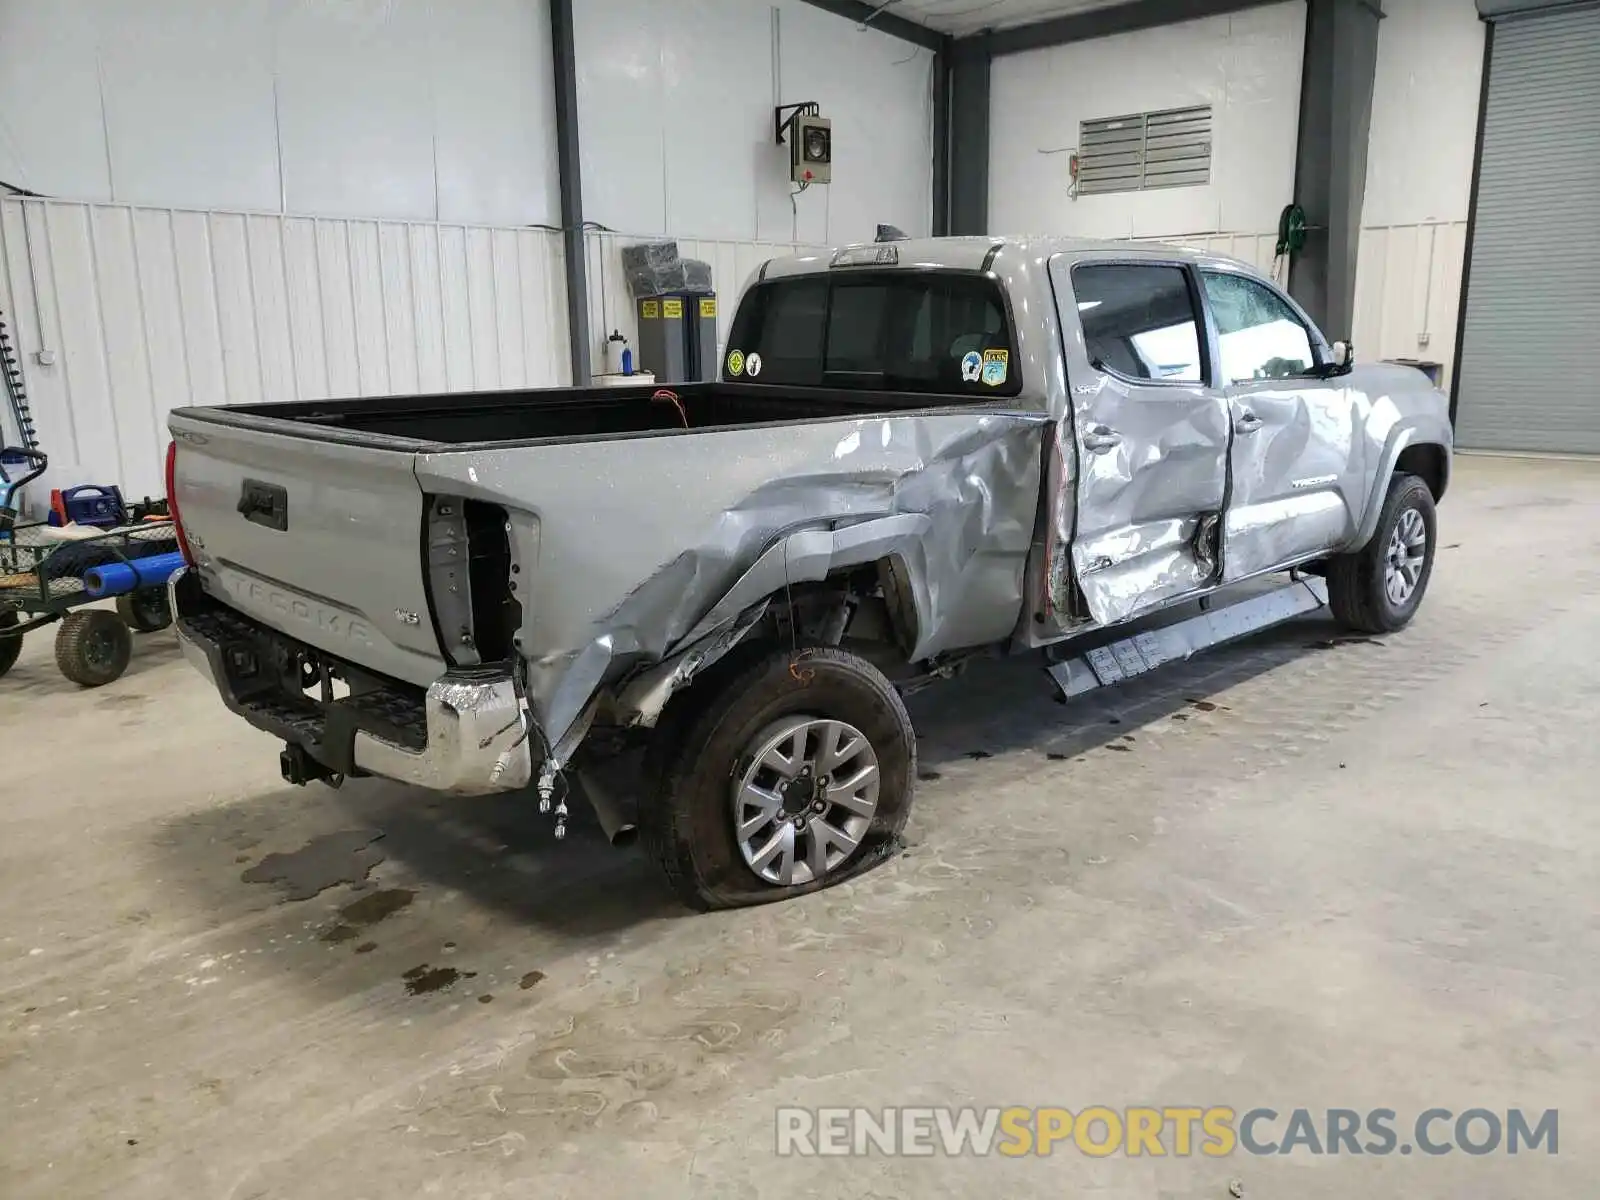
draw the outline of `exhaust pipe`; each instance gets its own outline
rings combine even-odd
[[[589,773],[579,774],[579,779],[582,789],[598,819],[605,837],[613,847],[622,848],[631,845],[637,838],[637,827],[636,823],[610,790],[599,785]]]

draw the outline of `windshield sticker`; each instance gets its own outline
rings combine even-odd
[[[744,373],[746,362],[745,355],[740,351],[736,349],[729,353],[727,360],[727,368],[730,375],[737,377]]]
[[[986,386],[995,387],[1003,385],[1007,381],[1009,365],[1009,352],[1005,350],[987,350],[983,352],[981,379]]]
[[[750,378],[754,378],[760,375],[762,368],[762,361],[759,353],[753,352],[746,357],[745,364],[747,374]]]
[[[974,383],[979,381],[982,365],[982,360],[978,352],[972,351],[964,355],[961,361],[961,373],[963,382]]]

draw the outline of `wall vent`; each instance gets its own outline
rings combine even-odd
[[[1123,192],[1209,184],[1212,146],[1212,109],[1207,105],[1084,121],[1080,126],[1077,195]]]

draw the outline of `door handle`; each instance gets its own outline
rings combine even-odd
[[[1122,438],[1121,434],[1102,424],[1092,426],[1084,432],[1082,439],[1084,447],[1092,452],[1102,453],[1112,449],[1121,443]]]
[[[1235,431],[1241,434],[1251,434],[1262,428],[1264,422],[1250,410],[1244,410],[1235,422]]]

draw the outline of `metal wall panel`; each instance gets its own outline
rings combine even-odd
[[[1465,219],[1402,225],[1363,227],[1359,251],[1352,337],[1358,361],[1405,358],[1442,364],[1446,388],[1452,371],[1466,235]]]
[[[558,222],[549,10],[545,0],[480,0],[453,5],[424,0],[227,0],[65,0],[59,3],[0,3],[0,179],[51,197],[188,208],[509,225]],[[602,38],[592,52],[610,52]]]
[[[664,229],[714,238],[835,243],[870,239],[878,222],[893,223],[915,237],[932,231],[932,54],[880,31],[860,26],[796,0],[761,5],[747,0],[590,0],[574,5],[585,217],[619,231]],[[773,105],[814,101],[834,124],[833,183],[799,192],[790,181],[788,149],[774,141]]]
[[[566,385],[570,380],[560,235],[543,230],[161,209],[14,198],[0,201],[0,306],[13,330],[43,447],[57,467],[52,480],[114,482],[136,494],[160,492],[167,410],[182,405],[314,399],[356,395]]]
[[[1043,232],[1105,238],[1157,238],[1195,230],[1252,233],[1276,228],[1280,210],[1292,199],[1307,8],[1303,0],[1288,0],[1246,11],[1006,56],[993,62],[990,139],[988,229],[1003,233]],[[1071,197],[1070,152],[1080,149],[1080,123],[1110,116],[1195,106],[1210,107],[1212,144],[1209,184]]]
[[[1497,24],[1493,36],[1457,397],[1457,442],[1467,448],[1600,453],[1600,398],[1594,386],[1594,333],[1600,322],[1600,124],[1600,7],[1523,17]]]

